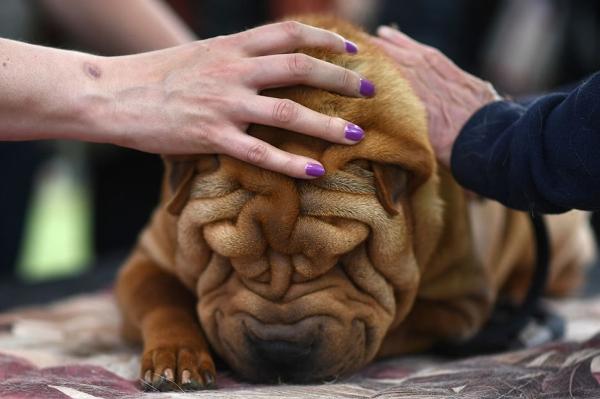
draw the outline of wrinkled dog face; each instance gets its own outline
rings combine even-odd
[[[198,267],[198,315],[212,347],[238,372],[248,379],[300,381],[328,379],[354,371],[373,358],[392,322],[405,314],[414,298],[419,275],[412,244],[411,224],[406,214],[406,180],[401,178],[394,182],[400,211],[392,217],[382,206],[376,192],[376,181],[368,162],[349,162],[344,168],[321,180],[309,182],[298,181],[248,167],[226,157],[221,157],[218,168],[197,174],[191,185],[191,197],[180,217],[178,228],[178,263]]]
[[[326,177],[311,181],[300,181],[259,169],[225,156],[201,156],[189,166],[192,171],[174,174],[189,176],[189,184],[179,184],[189,196],[177,212],[176,267],[184,278],[195,283],[198,296],[197,310],[204,330],[213,348],[238,373],[251,380],[317,381],[351,373],[373,359],[390,327],[403,319],[412,306],[419,281],[419,259],[427,251],[421,223],[426,225],[433,219],[423,215],[430,206],[423,198],[432,197],[431,188],[423,189],[431,179],[434,161],[426,137],[424,114],[409,94],[406,85],[400,85],[397,92],[380,91],[375,99],[346,99],[330,94],[307,89],[279,90],[276,95],[290,98],[314,109],[334,113],[361,125],[367,131],[365,140],[353,147],[329,144],[315,139],[260,126],[253,127],[252,134],[283,149],[321,160],[327,169]],[[345,104],[341,109],[322,109],[324,99],[329,104]],[[390,114],[391,103],[400,106],[398,114]],[[378,75],[393,74],[397,79],[397,71],[386,70]],[[365,111],[365,101],[369,101],[370,109]]]

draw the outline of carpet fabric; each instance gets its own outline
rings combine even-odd
[[[600,398],[600,297],[567,301],[551,305],[567,319],[567,339],[533,348],[491,356],[482,356],[453,361],[427,356],[410,356],[376,362],[349,379],[312,385],[252,385],[237,380],[225,371],[218,375],[219,390],[190,393],[143,393],[138,377],[139,349],[127,346],[119,337],[119,316],[111,295],[104,293],[76,297],[42,307],[25,308],[0,315],[0,398],[68,398],[83,399],[106,398],[287,398],[416,398]]]

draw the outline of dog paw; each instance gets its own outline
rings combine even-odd
[[[143,386],[146,391],[191,391],[216,388],[215,367],[210,355],[205,349],[201,348],[171,346],[169,347],[161,347],[145,351],[142,357],[141,377],[143,381]]]

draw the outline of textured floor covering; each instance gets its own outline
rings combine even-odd
[[[555,307],[568,321],[567,339],[573,342],[558,342],[527,350],[494,356],[472,358],[453,362],[427,357],[408,357],[376,362],[348,380],[318,385],[298,386],[291,385],[261,386],[242,383],[226,373],[219,374],[219,390],[194,393],[143,393],[137,378],[139,363],[138,350],[125,346],[118,335],[118,314],[111,296],[106,293],[71,298],[48,306],[28,308],[0,314],[0,398],[152,398],[156,399],[197,397],[209,398],[477,398],[600,398],[600,335],[593,336],[600,331],[600,297],[562,302]]]

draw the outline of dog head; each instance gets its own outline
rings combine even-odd
[[[339,145],[265,126],[252,126],[249,133],[284,150],[319,159],[328,171],[322,179],[303,181],[266,171],[226,156],[205,156],[167,159],[164,206],[160,212],[169,213],[169,236],[172,255],[170,260],[179,276],[198,296],[197,310],[204,330],[214,350],[241,375],[252,380],[283,379],[289,381],[319,380],[349,373],[364,365],[375,356],[386,333],[406,316],[414,301],[422,272],[438,239],[441,223],[441,205],[438,201],[435,159],[428,142],[425,112],[398,69],[379,51],[370,44],[366,35],[350,26],[331,21],[304,20],[308,23],[336,31],[360,45],[360,55],[348,56],[310,50],[308,54],[354,70],[374,81],[378,90],[375,98],[349,98],[310,88],[300,87],[272,90],[263,94],[290,99],[322,113],[339,116],[360,125],[366,132],[365,140],[354,146]]]

